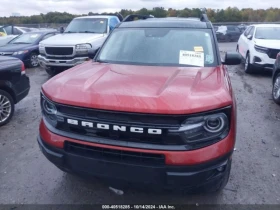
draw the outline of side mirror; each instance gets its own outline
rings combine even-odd
[[[252,38],[252,35],[248,35],[247,38],[247,39],[252,40],[253,36]]]
[[[235,52],[228,52],[225,54],[225,58],[223,64],[226,65],[237,65],[241,64],[242,60],[241,55],[239,53]]]
[[[88,53],[88,57],[91,59],[95,59],[94,58],[96,54],[100,48],[96,48],[98,49],[89,49]]]
[[[60,27],[60,33],[64,33],[64,27]]]

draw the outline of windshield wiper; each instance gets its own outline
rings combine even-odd
[[[109,62],[98,59],[96,60],[95,61],[95,62],[104,63],[109,63]]]
[[[97,32],[89,31],[79,31],[79,33],[95,33]]]

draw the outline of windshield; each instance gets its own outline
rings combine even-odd
[[[40,35],[41,34],[33,33],[31,34],[23,34],[17,37],[10,42],[10,44],[32,44],[34,43],[39,39]]]
[[[107,31],[107,19],[103,18],[83,18],[81,19],[74,19],[68,26],[65,31],[65,33],[106,33]]]
[[[214,66],[217,64],[216,57],[214,54],[212,31],[209,29],[175,29],[159,28],[151,29],[147,28],[129,29],[115,29],[101,51],[98,58],[99,62],[119,63],[145,65],[182,66]]]
[[[258,28],[256,29],[255,38],[257,39],[261,39],[276,40],[280,40],[280,27],[261,27],[263,28]]]

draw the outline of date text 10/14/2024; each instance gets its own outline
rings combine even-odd
[[[175,206],[171,205],[102,205],[102,209],[104,210],[109,209],[140,209],[138,210],[143,209],[168,209],[166,210],[171,209],[169,210],[175,209]]]

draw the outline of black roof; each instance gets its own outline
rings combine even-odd
[[[119,28],[142,28],[140,27],[147,28],[202,28],[200,29],[212,28],[212,26],[211,22],[207,21],[207,22],[202,21],[198,18],[174,18],[168,17],[170,18],[150,18],[143,20],[139,20],[126,22],[122,22],[119,26]]]

